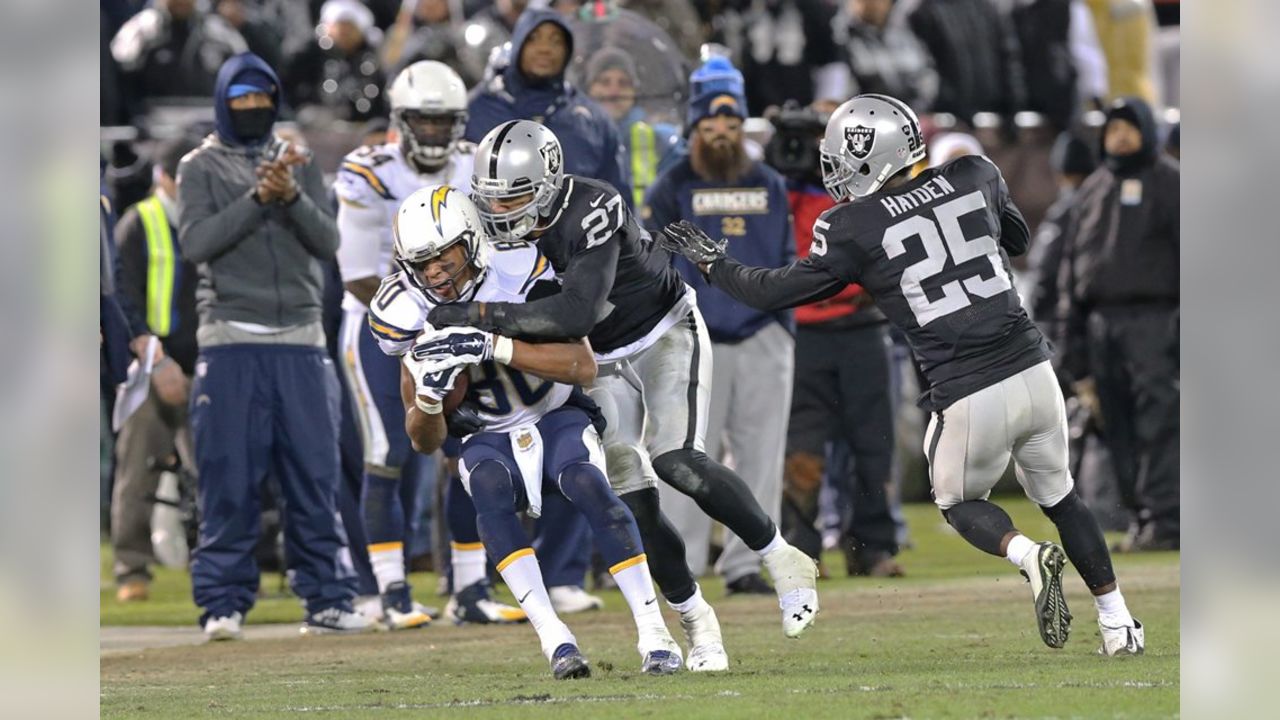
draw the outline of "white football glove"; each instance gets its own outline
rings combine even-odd
[[[462,365],[471,365],[494,359],[504,363],[510,363],[512,343],[508,338],[467,326],[427,330],[419,335],[409,352],[426,372],[438,372]]]
[[[428,398],[435,402],[442,402],[452,389],[457,378],[466,369],[466,365],[458,365],[438,371],[433,371],[424,367],[424,364],[416,360],[411,353],[406,353],[403,357],[403,361],[415,383],[415,392],[418,396]]]

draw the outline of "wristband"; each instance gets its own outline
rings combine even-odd
[[[431,402],[425,401],[421,395],[416,395],[414,400],[416,408],[425,414],[432,415],[437,415],[442,412],[443,407],[441,402]]]
[[[502,335],[494,334],[493,359],[500,364],[507,365],[511,363],[514,352],[514,344],[511,338]]]

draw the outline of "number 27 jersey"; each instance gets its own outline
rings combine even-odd
[[[1028,317],[1015,290],[1006,251],[1016,255],[1026,252],[1029,234],[996,166],[981,156],[966,156],[925,171],[904,185],[831,208],[816,221],[811,258],[841,280],[860,284],[873,295],[879,308],[903,332],[931,386],[919,403],[932,412],[1050,358],[1048,342]]]
[[[545,414],[563,405],[572,392],[572,386],[543,379],[490,360],[468,367],[469,384],[466,398],[476,404],[486,432],[506,432],[535,423]],[[425,319],[433,305],[400,271],[385,277],[370,307],[368,319],[370,329],[382,350],[388,354],[399,356],[409,351],[418,335],[430,327]],[[473,300],[484,302],[524,302],[535,283],[554,281],[555,275],[548,261],[533,244],[509,246],[491,253],[489,266]]]

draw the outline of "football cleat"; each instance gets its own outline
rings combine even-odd
[[[367,618],[374,623],[381,623],[384,619],[385,615],[381,597],[377,595],[368,595],[366,596],[357,596],[352,602],[354,610]]]
[[[445,616],[457,625],[468,623],[481,624],[504,624],[525,622],[529,619],[522,609],[495,601],[490,598],[486,583],[482,580],[471,585],[451,597],[445,608]]]
[[[363,615],[346,609],[339,606],[308,614],[299,632],[304,635],[343,634],[356,634],[366,632],[373,629],[373,624]]]
[[[1052,648],[1062,648],[1067,641],[1072,617],[1068,609],[1062,586],[1062,575],[1066,562],[1066,556],[1061,547],[1054,543],[1046,541],[1037,544],[1021,561],[1022,573],[1028,580],[1032,590],[1038,627],[1043,643]]]
[[[817,563],[802,551],[790,545],[785,545],[763,556],[764,563],[773,579],[781,608],[784,633],[788,638],[797,638],[813,624],[819,611],[817,588]]]
[[[726,596],[735,595],[774,595],[776,591],[759,573],[750,573],[725,584]]]
[[[682,666],[682,659],[679,653],[669,650],[654,650],[645,654],[642,662],[641,673],[646,675],[661,676],[676,674]]]
[[[1102,637],[1102,644],[1097,653],[1110,657],[1132,655],[1142,655],[1145,651],[1145,628],[1135,617],[1133,626],[1127,626],[1111,627],[1104,624],[1099,619],[1099,626]]]
[[[238,640],[243,639],[242,625],[243,615],[239,612],[233,612],[231,615],[213,618],[209,618],[205,623],[204,630],[207,640],[214,641]]]
[[[568,642],[557,647],[551,659],[551,664],[553,675],[556,680],[590,678],[590,668],[587,660],[576,646]]]
[[[430,623],[431,619],[425,607],[413,601],[408,584],[402,581],[389,584],[381,597],[384,616],[382,622],[388,630],[400,630],[421,627]]]
[[[690,648],[686,662],[688,669],[693,672],[717,672],[727,670],[729,666],[728,656],[724,647],[719,623],[713,608],[704,601],[699,607],[681,615],[680,622]]]
[[[548,588],[548,596],[556,613],[560,615],[572,614],[603,608],[603,599],[589,594],[579,586],[568,585]]]

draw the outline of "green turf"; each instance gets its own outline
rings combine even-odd
[[[1177,715],[1179,694],[1178,555],[1167,553],[1117,558],[1118,571],[1130,605],[1148,627],[1147,656],[1112,660],[1096,657],[1096,617],[1082,583],[1073,573],[1067,587],[1076,620],[1070,642],[1061,652],[1046,649],[1037,636],[1026,586],[1006,562],[979,554],[953,535],[930,506],[914,506],[907,509],[915,547],[901,555],[910,577],[898,580],[832,579],[820,585],[823,607],[817,627],[797,642],[783,639],[773,599],[722,599],[718,580],[707,580],[705,590],[720,615],[732,661],[731,673],[654,679],[638,676],[633,628],[620,595],[606,592],[607,611],[566,618],[596,669],[591,680],[560,684],[550,679],[530,627],[433,627],[413,632],[355,637],[275,640],[109,654],[102,659],[102,711],[104,717],[425,717],[690,718],[1165,717]],[[160,572],[151,602],[121,607],[103,590],[103,624],[185,624],[195,618],[183,573]],[[249,617],[252,622],[298,620],[302,612],[294,599],[265,598]],[[1039,513],[1026,502],[1006,502],[1020,528],[1032,536],[1051,537],[1051,528]],[[419,597],[431,601],[429,577],[419,578]],[[668,624],[680,635],[673,613]]]

